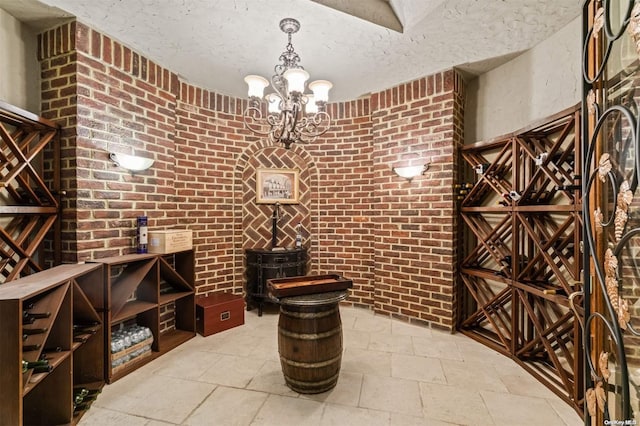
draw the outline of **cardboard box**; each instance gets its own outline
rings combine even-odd
[[[200,297],[196,299],[196,330],[200,335],[207,336],[244,324],[244,314],[245,304],[241,295],[226,293],[215,293],[204,297]]]
[[[149,231],[148,236],[148,252],[151,253],[161,254],[178,252],[192,249],[192,230],[185,230],[173,229],[171,230],[157,230]]]

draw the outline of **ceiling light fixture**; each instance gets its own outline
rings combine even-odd
[[[326,111],[326,105],[328,101],[328,93],[333,85],[329,81],[319,80],[309,83],[308,87],[314,94],[304,94],[305,84],[310,76],[299,63],[300,58],[295,51],[291,42],[292,34],[298,32],[301,23],[292,18],[284,18],[279,25],[281,30],[288,35],[288,43],[285,50],[279,58],[282,62],[274,67],[275,74],[271,78],[271,82],[275,91],[264,96],[264,89],[270,84],[266,78],[255,75],[248,75],[244,79],[248,86],[249,105],[244,114],[244,123],[247,128],[256,134],[268,137],[271,142],[281,142],[289,150],[291,143],[307,143],[315,141],[317,137],[325,133],[331,127],[331,118]],[[266,107],[267,112],[266,117],[263,113]],[[265,124],[269,130],[264,131]]]

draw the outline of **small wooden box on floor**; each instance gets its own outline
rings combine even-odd
[[[196,328],[198,333],[204,336],[208,336],[244,324],[244,312],[245,304],[241,295],[226,293],[217,293],[202,297],[196,298]]]

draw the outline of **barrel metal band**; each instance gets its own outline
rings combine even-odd
[[[339,365],[341,359],[342,353],[335,357],[325,361],[315,362],[300,362],[287,359],[281,356],[280,357],[281,362],[282,362],[293,367],[306,368],[319,368],[337,364]]]
[[[279,333],[284,336],[293,338],[301,340],[316,340],[325,338],[333,336],[342,332],[341,326],[339,326],[327,332],[319,333],[297,333],[289,331],[279,327]]]
[[[286,315],[294,318],[303,319],[312,319],[323,318],[334,314],[338,311],[340,307],[336,306],[331,309],[326,311],[316,313],[312,312],[296,312],[287,310],[283,307],[281,307],[281,312]]]
[[[285,376],[286,381],[297,386],[301,388],[309,387],[310,384],[314,388],[318,388],[324,385],[328,385],[333,383],[337,381],[339,374],[339,372],[327,379],[319,381],[307,382],[293,379],[289,376]]]

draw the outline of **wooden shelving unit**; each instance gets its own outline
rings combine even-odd
[[[4,284],[0,286],[0,362],[2,369],[0,381],[0,424],[20,425],[25,424],[75,424],[85,411],[74,412],[73,401],[74,388],[81,387],[99,391],[104,385],[104,337],[101,316],[94,306],[102,304],[101,282],[103,278],[102,266],[94,264],[63,265]],[[47,373],[22,372],[22,361],[35,362],[45,355],[53,369]],[[92,328],[81,336],[73,332],[75,324],[92,324]],[[32,314],[50,314],[42,318],[36,318],[23,324],[25,312]],[[30,334],[36,330],[41,332]]]
[[[45,269],[42,259],[51,258],[50,264],[59,264],[61,249],[59,212],[61,203],[60,178],[60,161],[59,126],[55,123],[24,110],[0,101],[0,192],[2,200],[0,211],[0,282],[7,282]],[[46,248],[48,256],[43,256],[44,242],[47,236],[53,239],[52,244]]]
[[[104,378],[110,384],[195,336],[195,317],[194,254],[192,250],[168,254],[133,254],[93,260],[104,265],[104,304],[98,308],[104,312],[105,332],[105,347]],[[112,332],[124,326],[134,324],[148,328],[154,336],[150,354],[133,359],[124,365],[112,366],[111,360]],[[164,317],[170,311],[171,319],[169,326]]]
[[[463,333],[512,358],[577,410],[581,411],[583,396],[581,320],[569,306],[569,295],[582,289],[580,244],[581,240],[580,111],[576,106],[511,135],[464,147],[462,152],[468,184],[461,184],[460,208],[465,246],[460,261],[460,318],[458,326]]]

